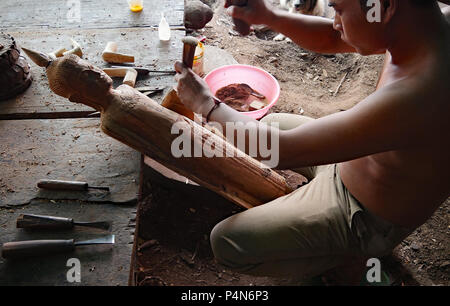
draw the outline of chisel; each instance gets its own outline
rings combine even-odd
[[[89,186],[88,183],[84,182],[73,181],[51,180],[42,180],[37,183],[38,187],[42,189],[55,190],[61,190],[82,191],[86,191],[89,189],[95,189],[109,191],[109,187],[107,187]]]
[[[176,74],[176,71],[174,70],[152,70],[147,68],[132,66],[119,66],[115,65],[117,66],[111,66],[111,68],[131,68],[135,69],[138,73],[140,75],[146,75],[150,73],[155,73],[172,74]]]
[[[17,219],[16,226],[17,224],[17,228],[32,229],[72,229],[75,225],[79,226],[96,228],[105,230],[109,230],[111,227],[111,222],[106,221],[100,222],[76,222],[71,218],[58,217],[50,216],[27,214],[21,214]]]
[[[91,240],[76,242],[72,239],[68,240],[36,240],[12,242],[4,243],[2,247],[2,257],[6,259],[33,257],[59,253],[69,252],[73,251],[76,247],[86,245],[111,244],[115,243],[115,235],[111,235],[105,237]]]

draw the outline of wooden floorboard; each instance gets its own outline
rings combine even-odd
[[[164,13],[167,20],[170,25],[176,27],[183,26],[184,10],[184,0],[172,0],[168,1],[154,0],[144,0],[144,10],[139,13],[134,13],[129,10],[126,0],[112,0],[104,1],[82,0],[78,1],[74,0],[48,0],[44,1],[28,0],[0,0],[0,30],[27,30],[63,28],[68,29],[82,28],[87,29],[116,28],[141,27],[157,27],[161,18],[161,13]]]
[[[0,179],[0,207],[23,205],[34,199],[40,198],[56,200],[78,200],[94,202],[104,202],[125,203],[136,202],[139,189],[139,178],[140,154],[127,146],[101,132],[99,118],[86,119],[19,120],[0,121],[0,167],[2,172]],[[52,179],[87,182],[94,186],[108,186],[111,190],[108,194],[102,191],[78,192],[46,191],[38,189],[36,185],[40,179]]]
[[[157,70],[173,70],[174,61],[181,59],[182,47],[181,38],[185,36],[185,31],[172,31],[172,39],[167,43],[160,43],[157,30],[153,29],[127,28],[129,29],[79,30],[67,30],[55,29],[50,31],[16,32],[9,32],[16,40],[20,46],[46,53],[52,52],[60,47],[70,48],[70,38],[73,38],[81,44],[84,53],[83,58],[98,67],[103,68],[111,66],[102,60],[101,54],[108,41],[114,41],[118,43],[120,52],[135,55],[135,64]],[[58,96],[50,90],[44,69],[30,62],[31,69],[34,80],[29,89],[22,94],[12,99],[0,102],[0,119],[49,118],[38,115],[52,113],[90,112],[94,109],[84,105],[73,103],[64,98]],[[141,86],[164,87],[171,88],[175,83],[173,75],[153,73],[143,77],[139,77],[136,87]],[[162,100],[164,93],[151,97],[158,101]],[[115,79],[115,86],[121,85],[121,79]]]

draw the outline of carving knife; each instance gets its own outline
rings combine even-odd
[[[72,229],[75,225],[80,226],[96,228],[106,230],[110,230],[111,226],[111,222],[106,221],[100,222],[75,222],[73,218],[67,218],[50,216],[27,214],[21,214],[17,219],[16,224],[17,228],[32,229]]]
[[[116,66],[111,66],[111,68],[131,68],[135,69],[138,73],[140,75],[146,75],[150,73],[155,73],[172,74],[176,74],[176,71],[172,70],[152,70],[147,68],[141,67],[131,66],[124,66],[126,65],[121,66],[115,65]]]
[[[72,239],[68,240],[36,240],[12,242],[4,243],[2,247],[2,257],[6,259],[33,257],[74,251],[75,247],[86,245],[111,244],[115,243],[115,235],[111,235],[105,237],[91,240],[76,242]]]

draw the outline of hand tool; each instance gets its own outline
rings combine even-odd
[[[2,258],[18,258],[35,257],[44,255],[60,253],[73,251],[76,247],[86,245],[111,244],[115,243],[115,235],[110,235],[105,237],[91,240],[76,242],[72,239],[68,240],[39,240],[21,241],[4,243],[2,247]]]
[[[165,97],[161,105],[169,109],[187,117],[194,121],[194,113],[190,110],[186,108],[179,98],[176,90],[172,89]],[[184,47],[183,48],[183,64],[192,69],[195,55],[195,51],[199,42],[196,38],[187,36],[182,39]]]
[[[250,25],[245,22],[244,21],[239,19],[233,18],[233,23],[234,21],[236,31],[240,33],[241,35],[245,36],[249,34],[250,32]],[[242,7],[247,5],[247,0],[227,0],[226,3],[227,7],[231,5],[239,6]]]
[[[51,180],[42,180],[37,183],[38,187],[42,189],[53,190],[61,190],[82,191],[86,191],[89,189],[95,189],[108,191],[111,189],[108,187],[89,186],[88,183],[84,182],[73,181]]]
[[[89,227],[107,230],[111,229],[111,222],[106,221],[98,222],[75,222],[73,218],[69,218],[50,216],[27,214],[21,214],[17,219],[16,226],[17,224],[17,228],[34,229],[71,229],[76,225],[78,226]]]
[[[131,68],[135,69],[138,73],[140,75],[146,75],[150,73],[157,73],[172,74],[176,74],[176,71],[174,70],[152,70],[147,68],[134,66],[124,66],[114,65],[116,66],[111,66],[111,68]]]
[[[160,92],[165,90],[167,88],[165,87],[157,87],[147,86],[144,86],[140,87],[136,87],[135,89],[141,92]]]

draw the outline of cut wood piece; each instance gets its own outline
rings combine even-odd
[[[67,49],[63,47],[61,48],[60,48],[56,50],[55,51],[48,54],[51,59],[53,60],[64,55],[62,54],[67,51]]]
[[[75,54],[76,55],[82,58],[83,54],[81,47],[75,40],[71,39],[72,47],[72,49],[63,53],[63,55]]]
[[[30,67],[25,58],[20,54],[20,50],[15,41],[10,35],[0,33],[0,44],[2,47],[0,50],[0,101],[6,100],[12,98],[25,91],[32,83],[32,76],[30,71]]]
[[[106,62],[111,63],[131,63],[135,61],[134,56],[120,53],[117,52],[118,48],[117,43],[113,42],[108,42],[102,54],[102,57]]]
[[[251,102],[249,106],[251,111],[255,110],[259,110],[267,106],[263,103],[259,101],[254,101],[252,102]]]
[[[111,77],[124,77],[123,81],[123,85],[124,84],[128,85],[134,88],[138,74],[138,73],[135,69],[131,68],[106,68],[102,70]]]
[[[191,120],[163,107],[156,102],[130,87],[122,85],[116,89],[112,89],[112,80],[100,69],[93,66],[76,56],[70,55],[53,61],[47,68],[50,87],[57,94],[67,98],[71,101],[88,105],[101,112],[101,129],[108,135],[122,142],[157,161],[173,171],[221,195],[227,199],[246,208],[249,208],[266,203],[286,194],[291,191],[283,177],[236,148],[221,137]],[[202,157],[194,157],[192,150],[180,152],[180,138],[194,147],[202,148]],[[179,134],[171,133],[175,127]],[[221,152],[225,157],[217,156]]]

